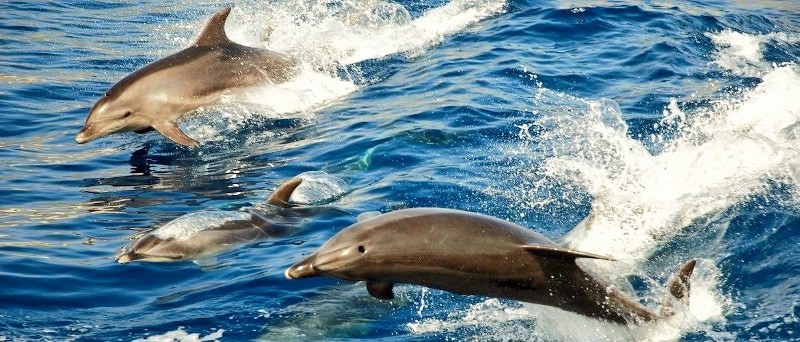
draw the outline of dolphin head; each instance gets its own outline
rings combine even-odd
[[[329,240],[312,255],[290,267],[285,272],[285,276],[289,279],[295,279],[325,275],[341,279],[355,281],[363,280],[375,275],[370,270],[375,262],[375,257],[378,253],[375,235],[369,227],[359,223],[343,229]]]
[[[75,137],[77,143],[82,144],[107,135],[118,132],[133,131],[144,131],[150,128],[149,120],[147,120],[147,115],[142,114],[141,99],[138,102],[130,93],[125,91],[126,85],[123,81],[114,86],[102,97],[97,101],[90,111],[84,126]]]
[[[184,259],[186,255],[179,245],[175,244],[171,239],[164,240],[157,237],[152,234],[147,234],[131,245],[121,251],[116,258],[118,263],[126,263],[139,260],[143,261],[158,262],[171,261]]]

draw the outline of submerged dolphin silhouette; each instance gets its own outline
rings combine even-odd
[[[664,302],[661,315],[657,315],[613,286],[608,286],[586,272],[574,262],[576,258],[610,259],[606,257],[561,248],[540,234],[504,220],[484,215],[456,210],[431,208],[401,210],[373,217],[345,228],[330,239],[312,255],[285,270],[286,278],[293,279],[324,275],[351,281],[366,281],[367,290],[372,296],[382,299],[393,299],[393,283],[410,283],[460,294],[507,298],[555,307],[587,316],[619,323],[637,323],[654,320],[672,314],[671,299]],[[688,300],[689,278],[693,271],[695,263],[693,259],[684,265],[668,286],[670,294],[685,304]]]
[[[286,235],[289,230],[286,221],[292,221],[293,212],[288,201],[292,193],[302,182],[302,178],[294,178],[281,184],[268,199],[266,203],[274,207],[269,212],[213,211],[201,211],[182,216],[142,236],[123,249],[116,258],[119,263],[127,263],[133,261],[144,261],[157,262],[199,259],[222,252],[237,245],[259,241],[266,238]]]
[[[208,21],[204,29],[190,47],[147,65],[127,76],[110,88],[106,93],[91,109],[84,125],[74,140],[80,144],[117,132],[134,131],[140,134],[154,129],[175,143],[187,146],[195,146],[199,143],[185,134],[173,121],[185,114],[202,106],[217,102],[224,91],[233,88],[284,82],[291,76],[295,63],[286,56],[275,52],[240,45],[229,40],[224,31],[224,26],[231,9],[225,8],[215,13]]]

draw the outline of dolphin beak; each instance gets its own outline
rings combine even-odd
[[[86,125],[79,131],[75,138],[75,141],[79,144],[83,144],[90,141],[94,139],[94,138],[90,132],[92,127],[91,125]]]
[[[314,254],[309,257],[297,263],[289,268],[285,271],[285,275],[287,279],[296,279],[319,276],[320,274],[314,267],[313,263],[316,261],[316,254]]]
[[[133,261],[133,260],[132,256],[128,253],[121,255],[117,258],[117,262],[121,264],[124,264]]]

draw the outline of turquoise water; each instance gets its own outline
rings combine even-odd
[[[634,2],[496,1],[321,2],[287,1],[202,1],[49,2],[7,1],[0,4],[0,285],[0,340],[129,340],[155,338],[246,340],[417,339],[421,340],[520,339],[529,340],[796,339],[800,331],[799,243],[800,147],[800,6],[791,1]],[[491,214],[523,225],[576,249],[613,256],[619,263],[587,266],[657,310],[666,279],[684,259],[699,258],[690,307],[675,320],[644,327],[615,327],[549,308],[402,286],[393,302],[370,298],[363,286],[328,279],[284,280],[283,271],[364,212],[423,206],[455,208]],[[73,141],[91,106],[111,85],[137,68],[189,45],[209,15],[226,4],[235,6],[226,30],[236,42],[283,52],[301,61],[305,69],[290,83],[233,93],[216,106],[203,108],[179,124],[202,145],[194,150],[176,146],[155,133],[114,135],[80,146]],[[114,256],[134,236],[185,214],[208,209],[230,210],[261,202],[281,182],[305,171],[323,171],[346,180],[352,190],[287,236],[240,247],[201,262],[116,264]]]

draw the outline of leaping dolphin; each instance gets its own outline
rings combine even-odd
[[[213,15],[195,41],[190,47],[147,65],[127,76],[110,88],[91,109],[84,125],[74,140],[80,144],[117,132],[133,131],[143,133],[154,129],[175,143],[187,146],[197,146],[198,142],[188,136],[175,124],[174,120],[197,108],[217,102],[224,91],[234,88],[284,82],[292,76],[296,63],[286,56],[276,52],[244,46],[231,41],[225,33],[224,27],[231,8],[224,8]]]
[[[555,307],[587,316],[622,324],[650,321],[673,314],[671,297],[663,303],[661,313],[656,314],[615,287],[609,286],[587,273],[575,262],[576,258],[610,259],[603,256],[561,248],[543,236],[523,227],[494,217],[456,210],[431,208],[401,210],[369,218],[348,227],[336,234],[313,254],[284,271],[287,278],[294,279],[324,275],[351,281],[365,281],[369,294],[379,299],[393,299],[393,283],[410,283],[460,294],[506,298]],[[681,268],[669,283],[668,292],[684,304],[688,303],[689,279],[696,263],[692,259]]]

